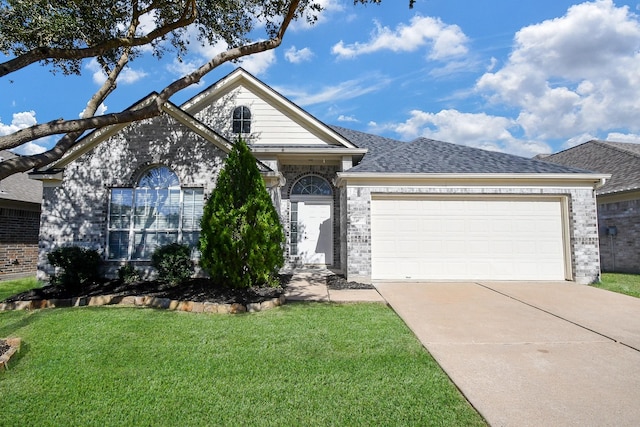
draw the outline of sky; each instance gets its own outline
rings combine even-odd
[[[560,0],[417,0],[413,9],[409,9],[407,0],[383,0],[381,5],[355,5],[349,0],[317,0],[325,7],[316,24],[294,23],[277,49],[246,58],[239,64],[226,64],[211,72],[201,83],[174,96],[171,101],[179,105],[240,66],[325,123],[406,141],[424,137],[528,157],[543,153],[554,153],[593,139],[640,143],[640,1],[600,0],[583,2]],[[33,66],[0,79],[0,136],[33,124],[60,118],[77,119],[91,96],[105,79],[94,59],[84,61],[82,76],[53,75],[45,67]],[[222,46],[199,47],[195,41],[193,51],[180,62],[168,54],[160,61],[147,54],[133,61],[122,75],[118,88],[105,102],[100,112],[117,112],[165,86],[221,50]],[[57,139],[50,137],[16,148],[20,154],[32,154],[51,147]],[[264,31],[254,35],[264,39]]]

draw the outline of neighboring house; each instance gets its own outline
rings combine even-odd
[[[11,176],[0,181],[0,280],[14,278],[36,274],[38,255],[38,242],[41,204],[42,200],[42,183],[30,180],[26,174],[20,173]],[[0,161],[16,157],[17,156],[9,151],[0,151]]]
[[[600,271],[594,189],[606,176],[558,165],[426,139],[406,143],[337,127],[327,126],[242,69],[237,69],[181,106],[166,103],[163,116],[132,124],[109,127],[86,136],[72,152],[33,176],[45,181],[40,260],[40,277],[52,272],[45,253],[59,246],[73,244],[96,248],[102,252],[112,272],[126,260],[145,267],[155,246],[176,240],[196,247],[203,201],[211,191],[225,157],[237,136],[248,139],[287,234],[285,253],[288,266],[325,265],[343,272],[349,280],[366,282],[387,280],[571,280],[586,283],[598,280]]]
[[[605,185],[596,190],[597,196],[601,265],[603,271],[640,273],[640,144],[625,143],[593,140],[552,155],[543,157],[544,161],[611,174]]]

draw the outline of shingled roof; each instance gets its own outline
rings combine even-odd
[[[348,172],[388,173],[480,174],[484,173],[491,174],[538,173],[542,174],[589,173],[585,170],[502,153],[489,151],[430,139],[424,138],[419,138],[410,142],[403,142],[334,126],[333,128],[359,147],[369,150],[360,163]]]
[[[30,179],[26,173],[17,173],[6,178],[0,181],[0,202],[4,200],[8,201],[23,202],[40,205],[42,201],[42,197],[43,191],[41,182]],[[0,152],[0,159],[8,159],[17,157],[17,155],[9,151],[4,150]]]
[[[640,144],[625,143],[596,140],[592,140],[552,155],[543,158],[544,161],[559,164],[582,168],[601,173],[607,173],[612,175],[603,187],[597,190],[598,195],[635,190],[640,189]]]

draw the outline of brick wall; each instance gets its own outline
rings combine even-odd
[[[46,258],[47,253],[60,246],[75,245],[98,250],[101,254],[106,255],[107,241],[107,219],[110,187],[133,186],[145,170],[154,165],[166,165],[178,175],[182,186],[203,187],[206,197],[214,187],[216,178],[226,154],[211,143],[204,140],[167,115],[132,124],[119,133],[102,143],[67,166],[62,184],[57,187],[45,187],[40,228],[40,240],[38,270],[38,277],[44,281],[53,271]],[[113,274],[119,266],[119,262],[108,262],[107,274]]]
[[[9,208],[0,208],[0,279],[5,278],[36,274],[38,254],[38,237],[40,217],[40,212],[28,210]]]
[[[570,253],[574,281],[584,284],[599,280],[600,272],[598,233],[595,199],[591,188],[546,188],[524,187],[485,188],[479,187],[420,187],[383,186],[379,187],[347,187],[346,202],[348,216],[346,225],[347,267],[348,280],[371,281],[371,234],[370,213],[371,193],[434,194],[484,194],[507,195],[560,195],[568,197],[569,203]]]
[[[598,204],[600,247],[602,270],[608,272],[640,273],[640,200],[626,200],[615,202]],[[616,226],[617,234],[614,236],[607,233],[607,228]]]

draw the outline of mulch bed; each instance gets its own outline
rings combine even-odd
[[[208,278],[194,278],[177,285],[172,285],[157,281],[141,281],[128,284],[120,280],[113,280],[89,284],[85,286],[78,292],[72,292],[62,287],[51,285],[33,289],[7,298],[4,302],[61,299],[106,295],[123,296],[152,296],[160,298],[167,298],[173,300],[199,302],[209,302],[223,304],[230,304],[237,303],[245,305],[249,303],[257,303],[277,298],[284,293],[284,289],[291,277],[290,275],[280,275],[280,287],[254,287],[246,289],[235,289],[219,285]]]
[[[353,281],[348,281],[341,275],[331,275],[327,277],[327,285],[328,289],[332,290],[355,289],[375,289],[373,285],[360,283]]]

